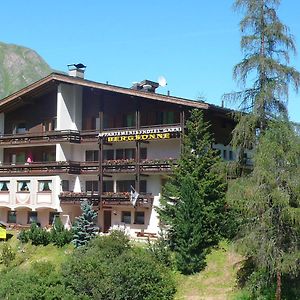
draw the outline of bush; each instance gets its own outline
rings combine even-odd
[[[133,300],[154,299],[160,299],[164,300],[173,299],[175,292],[175,286],[173,278],[169,271],[150,254],[147,250],[130,246],[128,238],[122,232],[113,232],[110,236],[100,237],[94,239],[84,247],[78,248],[63,268],[63,272],[66,286],[82,297],[89,297],[92,299],[118,300],[129,299]]]
[[[60,219],[56,217],[54,225],[50,232],[44,229],[39,227],[34,223],[31,225],[30,230],[23,230],[19,233],[18,238],[22,243],[28,243],[30,240],[34,246],[42,245],[45,246],[52,242],[55,246],[61,247],[71,242],[73,238],[73,231],[65,229]]]
[[[16,254],[12,249],[10,245],[6,243],[5,243],[2,245],[0,257],[1,261],[6,267],[10,266],[11,262],[15,259]]]
[[[59,247],[63,247],[64,245],[68,244],[72,241],[73,237],[73,232],[74,231],[65,229],[63,224],[62,223],[60,218],[55,218],[55,221],[53,227],[50,232],[50,236],[51,242],[55,245]]]
[[[53,265],[48,262],[39,262],[34,264],[27,270],[23,270],[14,269],[6,273],[1,273],[0,290],[0,299],[42,299],[46,300],[63,299],[67,300],[84,299],[78,297],[70,290],[63,285],[62,277],[60,273],[56,271]]]

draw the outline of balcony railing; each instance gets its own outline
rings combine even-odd
[[[68,203],[72,204],[79,203],[82,201],[87,200],[91,201],[94,205],[98,205],[100,202],[100,195],[96,192],[62,192],[59,196],[61,203]],[[116,192],[118,193],[111,192],[107,192],[102,194],[101,199],[103,205],[132,205],[132,202],[130,200],[130,192]],[[154,197],[151,193],[141,193],[138,198],[136,204],[137,206],[150,207],[153,205],[153,201]]]
[[[98,192],[72,192],[66,191],[60,193],[59,198],[62,204],[63,203],[79,203],[82,201],[86,200],[91,201],[94,205],[98,205],[100,200],[100,197]]]
[[[44,175],[65,173],[74,174],[80,174],[80,165],[78,162],[66,161],[61,161],[59,162],[36,162],[20,164],[4,164],[0,165],[0,176],[25,175]]]
[[[102,200],[102,204],[107,205],[132,205],[132,203],[130,200],[130,196],[131,196],[130,192],[116,192],[118,193],[112,192],[107,192],[103,194],[101,198]],[[150,193],[140,193],[136,202],[136,206],[151,207],[153,204],[154,196]]]
[[[80,143],[80,135],[79,131],[73,130],[62,130],[58,131],[52,131],[36,133],[32,133],[12,134],[5,134],[0,136],[0,145],[14,145],[35,144],[56,143],[65,142],[76,143]]]
[[[177,160],[173,158],[168,158],[170,159],[160,159],[146,160],[142,160],[140,164],[140,168],[141,172],[149,173],[150,172],[171,172],[172,168],[172,166],[176,164]]]

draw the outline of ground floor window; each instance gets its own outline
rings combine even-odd
[[[126,224],[131,224],[131,212],[129,211],[122,211],[121,219],[121,223],[122,222]]]
[[[136,211],[135,214],[135,219],[134,223],[137,224],[144,224],[145,222],[145,214],[144,212],[140,212]]]
[[[29,211],[28,214],[28,222],[26,223],[30,224],[35,223],[37,224],[38,223],[37,220],[37,212],[33,211]]]
[[[50,212],[49,215],[49,225],[53,225],[54,222],[57,217],[59,217],[60,214],[57,212]]]
[[[8,223],[16,223],[16,211],[8,211],[7,220]]]

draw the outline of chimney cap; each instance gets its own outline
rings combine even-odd
[[[67,65],[69,69],[69,70],[73,70],[74,68],[78,70],[79,69],[85,70],[87,66],[82,64],[83,63],[79,63],[77,64],[69,64]]]

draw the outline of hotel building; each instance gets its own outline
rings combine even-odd
[[[131,88],[125,88],[84,80],[84,70],[75,68],[67,74],[54,73],[1,100],[0,109],[0,221],[24,225],[36,222],[44,226],[52,224],[54,217],[59,215],[66,226],[70,226],[80,214],[80,202],[86,199],[92,202],[94,209],[98,211],[97,224],[102,232],[106,232],[113,226],[124,226],[133,236],[138,232],[158,233],[159,221],[155,208],[159,203],[163,184],[180,154],[185,122],[191,109],[198,108],[203,110],[205,118],[210,121],[215,140],[215,148],[219,149],[223,158],[227,160],[235,160],[235,155],[229,145],[232,130],[235,125],[227,109],[199,101],[194,101],[156,93],[157,83],[146,80],[136,84]]]

